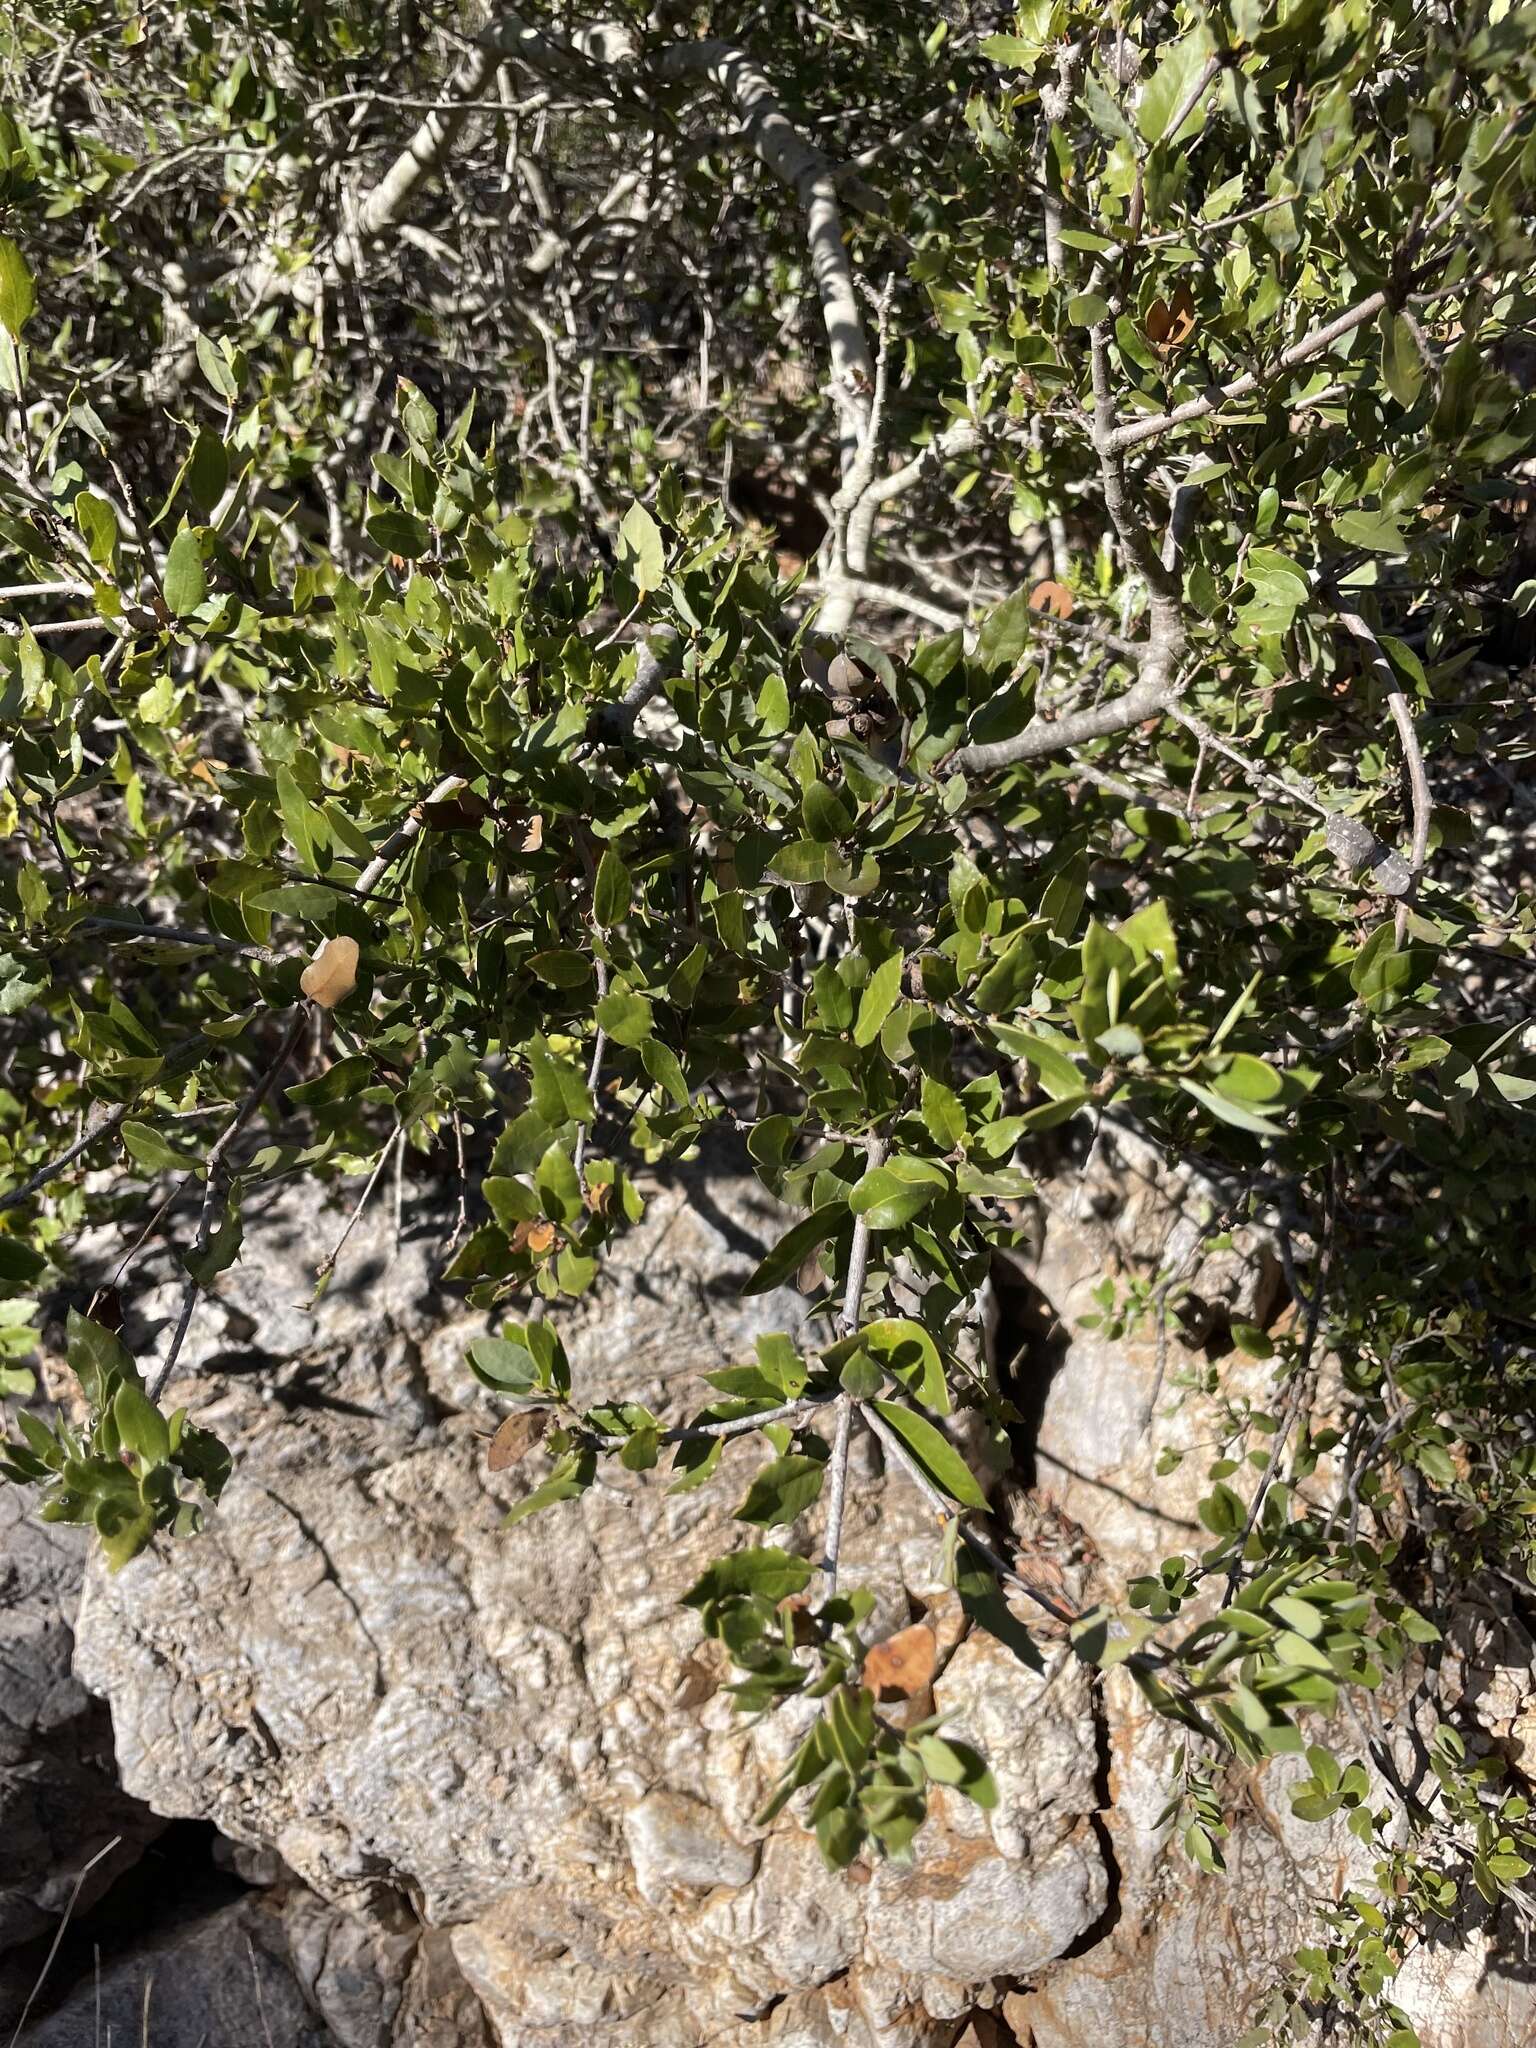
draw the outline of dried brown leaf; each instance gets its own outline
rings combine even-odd
[[[335,936],[323,941],[310,964],[301,975],[300,986],[304,995],[323,1009],[331,1010],[349,994],[356,985],[359,950],[356,940],[346,936]]]
[[[519,1462],[543,1439],[553,1419],[552,1411],[546,1408],[533,1408],[516,1412],[503,1420],[489,1444],[486,1461],[489,1472],[499,1472]]]
[[[1192,336],[1196,325],[1194,302],[1187,284],[1181,282],[1176,288],[1171,304],[1160,296],[1153,301],[1147,312],[1145,330],[1148,339],[1159,352],[1166,353],[1180,346]]]
[[[932,1682],[937,1660],[937,1645],[933,1631],[918,1622],[871,1648],[864,1660],[863,1681],[881,1700],[908,1699],[924,1690]]]

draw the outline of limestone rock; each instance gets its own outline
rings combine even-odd
[[[946,2048],[993,1976],[1045,1968],[1099,1919],[1108,1889],[1101,1842],[1094,1830],[1096,1733],[1078,1666],[1042,1681],[988,1642],[960,1641],[935,1697],[995,1757],[1003,1799],[993,1816],[941,1794],[912,1868],[832,1874],[792,1813],[762,1842],[752,1820],[813,1709],[800,1707],[745,1725],[719,1687],[723,1672],[680,1598],[712,1555],[746,1533],[729,1519],[760,1452],[741,1445],[711,1488],[669,1496],[663,1476],[611,1471],[580,1501],[506,1531],[499,1516],[545,1469],[537,1452],[516,1470],[489,1475],[483,1453],[497,1410],[461,1362],[483,1319],[447,1313],[384,1259],[388,1219],[363,1219],[301,1356],[267,1360],[258,1298],[290,1305],[331,1220],[288,1213],[272,1219],[278,1254],[254,1231],[221,1296],[251,1319],[256,1372],[220,1338],[175,1393],[238,1446],[235,1477],[202,1538],[157,1545],[115,1578],[92,1571],[81,1617],[80,1672],[112,1702],[123,1780],[161,1812],[207,1816],[234,1842],[272,1851],[317,1896],[291,1927],[294,1969],[346,2048],[399,2023],[366,1986],[399,1970],[377,1925],[339,1950],[325,1912],[363,1913],[383,1890],[409,1891],[483,2005],[500,2048],[544,2047],[601,2025],[631,2048],[835,2039],[841,2048]],[[783,1223],[754,1182],[717,1174],[664,1185],[589,1299],[558,1313],[581,1399],[632,1398],[671,1418],[699,1400],[701,1372],[748,1356],[759,1330],[799,1327],[798,1295],[742,1301],[739,1286]],[[904,1475],[882,1473],[866,1439],[855,1468],[843,1552],[848,1582],[870,1585],[887,1628],[944,1599],[933,1520]],[[338,1952],[362,1987],[349,2002],[334,1982]],[[811,1545],[810,1527],[782,1532],[791,1547]]]
[[[1287,1798],[1294,1758],[1230,1786],[1226,1879],[1202,1879],[1159,1825],[1177,1739],[1121,1671],[1097,1680],[1046,1630],[1036,1672],[963,1623],[941,1581],[933,1521],[911,1487],[858,1439],[843,1550],[847,1581],[871,1587],[881,1635],[925,1617],[939,1646],[932,1705],[988,1756],[1000,1797],[990,1812],[939,1791],[911,1864],[828,1873],[792,1806],[764,1839],[752,1819],[815,1710],[803,1701],[746,1725],[721,1689],[728,1672],[679,1599],[708,1559],[743,1533],[730,1517],[758,1453],[738,1446],[711,1487],[671,1497],[661,1476],[611,1471],[580,1501],[506,1532],[499,1513],[546,1469],[537,1451],[515,1471],[488,1475],[483,1454],[497,1411],[462,1362],[482,1324],[432,1296],[424,1246],[409,1236],[395,1258],[387,1218],[366,1217],[318,1309],[297,1306],[338,1222],[293,1192],[249,1236],[176,1393],[237,1445],[236,1477],[203,1538],[157,1546],[114,1580],[92,1569],[79,1621],[79,1672],[111,1702],[124,1783],[159,1812],[207,1816],[278,1884],[284,1967],[337,2048],[551,2048],[595,2036],[634,2048],[890,2048],[1008,2048],[1228,2048],[1326,1901],[1367,1876],[1365,1852],[1341,1827],[1297,1823]],[[1187,1279],[1199,1331],[1270,1314],[1273,1276],[1260,1236],[1206,1252],[1211,1189],[1175,1183],[1114,1132],[1095,1165],[1086,1217],[1047,1205],[1028,1273],[1067,1341],[1043,1403],[1039,1479],[1078,1536],[1070,1593],[1088,1598],[1202,1539],[1193,1517],[1221,1399],[1266,1388],[1268,1368],[1239,1354],[1218,1362],[1216,1394],[1169,1384],[1187,1351],[1142,1332],[1113,1343],[1078,1326],[1099,1277],[1141,1254]],[[588,1300],[557,1312],[581,1397],[634,1398],[669,1420],[688,1411],[702,1372],[748,1355],[759,1330],[798,1327],[798,1296],[742,1302],[739,1288],[782,1221],[753,1183],[717,1169],[664,1184]],[[1504,1941],[1475,1926],[1415,1953],[1398,1989],[1428,2048],[1513,2048],[1536,2035],[1532,1996]],[[1486,1738],[1519,1762],[1531,1712],[1530,1637],[1503,1609],[1453,1629],[1446,1657]],[[1167,1445],[1191,1455],[1165,1478],[1152,1469]],[[777,1533],[809,1551],[816,1525]]]

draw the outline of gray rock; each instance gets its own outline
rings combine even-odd
[[[180,1395],[237,1445],[237,1476],[204,1538],[157,1547],[114,1580],[92,1570],[79,1623],[78,1669],[112,1703],[124,1782],[161,1812],[206,1815],[271,1876],[285,1970],[340,2048],[586,2048],[951,2048],[962,2035],[976,2048],[1227,2048],[1328,1899],[1368,1878],[1368,1855],[1340,1828],[1298,1824],[1285,1797],[1295,1759],[1229,1785],[1228,1878],[1203,1880],[1160,1826],[1177,1732],[1153,1716],[1123,1671],[1095,1681],[1047,1631],[1037,1673],[962,1624],[940,1582],[932,1520],[904,1480],[858,1444],[844,1546],[846,1578],[873,1590],[882,1632],[927,1612],[942,1647],[933,1705],[989,1757],[1000,1797],[989,1812],[939,1792],[912,1864],[827,1873],[793,1806],[763,1840],[752,1818],[808,1723],[803,1703],[745,1726],[720,1688],[725,1671],[678,1598],[739,1527],[729,1519],[757,1453],[740,1446],[716,1485],[684,1496],[615,1470],[579,1502],[505,1532],[499,1515],[546,1467],[489,1476],[482,1454],[497,1412],[462,1363],[479,1322],[434,1302],[426,1256],[411,1238],[393,1260],[384,1216],[366,1218],[309,1334],[287,1317],[339,1222],[293,1194],[226,1284],[229,1320],[204,1341]],[[1147,1331],[1112,1345],[1076,1324],[1100,1275],[1143,1259],[1190,1281],[1198,1330],[1270,1314],[1274,1273],[1261,1235],[1205,1251],[1211,1189],[1162,1179],[1154,1157],[1114,1133],[1100,1150],[1085,1216],[1047,1202],[1028,1271],[1069,1341],[1044,1403],[1038,1538],[1064,1524],[1068,1597],[1088,1598],[1200,1536],[1192,1516],[1222,1400],[1264,1390],[1268,1369],[1238,1353],[1216,1363],[1214,1391],[1174,1383],[1187,1353]],[[758,1330],[798,1325],[797,1297],[741,1302],[739,1284],[781,1221],[752,1183],[721,1173],[664,1186],[589,1300],[557,1312],[582,1397],[634,1398],[672,1419],[697,1399],[700,1373],[746,1355]],[[1416,1950],[1397,1989],[1427,2048],[1512,2048],[1536,2036],[1531,1988],[1487,1929]],[[1502,1612],[1452,1631],[1449,1655],[1486,1740],[1519,1761],[1531,1722],[1530,1637]],[[1191,1454],[1165,1478],[1153,1471],[1165,1446]],[[815,1526],[783,1532],[808,1551]]]
[[[289,1963],[281,1920],[268,1901],[252,1898],[166,1933],[102,1970],[99,1981],[84,1981],[55,2009],[27,2025],[27,2048],[85,2048],[92,2042],[146,2043],[154,2048],[344,2048],[307,2004]]]
[[[92,1572],[82,1613],[79,1670],[113,1705],[123,1779],[161,1812],[207,1815],[230,1840],[274,1852],[330,1909],[359,1911],[390,1886],[418,1900],[488,2012],[499,2048],[571,2039],[600,2026],[631,2048],[704,2048],[784,2007],[808,2041],[829,2027],[843,2048],[948,2048],[982,1979],[1051,1962],[1099,1917],[1107,1883],[1093,1814],[1095,1733],[1078,1671],[1017,1693],[1035,1728],[1029,1744],[1007,1723],[1010,1670],[990,1648],[963,1644],[944,1677],[944,1706],[1000,1747],[1005,1800],[994,1817],[943,1795],[911,1871],[831,1875],[791,1814],[761,1846],[751,1821],[804,1724],[794,1711],[745,1726],[718,1687],[722,1671],[679,1598],[711,1556],[745,1534],[729,1517],[760,1453],[742,1445],[719,1484],[689,1495],[615,1469],[579,1502],[505,1532],[499,1514],[544,1468],[488,1475],[483,1450],[497,1412],[461,1362],[483,1319],[445,1317],[387,1271],[352,1289],[344,1269],[321,1307],[325,1345],[257,1380],[203,1364],[176,1393],[237,1444],[236,1476],[203,1538],[157,1545],[116,1578]],[[739,1286],[783,1221],[753,1182],[721,1176],[664,1186],[589,1300],[558,1313],[581,1399],[607,1392],[675,1417],[699,1399],[701,1372],[747,1356],[759,1330],[799,1326],[799,1296],[742,1301]],[[849,1583],[870,1583],[891,1626],[942,1593],[932,1518],[902,1475],[882,1475],[865,1450],[855,1479],[843,1550]],[[365,1994],[345,2007],[309,1961],[326,1946],[295,1927],[298,1975],[348,2048],[381,2021]],[[275,1299],[293,1293],[288,1271],[253,1237],[247,1252]],[[383,1216],[363,1222],[348,1249],[370,1273],[389,1226]],[[312,1251],[333,1229],[315,1216],[284,1222],[285,1243]]]
[[[0,1484],[0,1949],[46,1932],[68,1905],[79,1875],[90,1866],[77,1903],[86,1908],[162,1829],[162,1821],[117,1786],[109,1711],[73,1676],[74,1620],[87,1546],[85,1531],[37,1522],[23,1490]]]

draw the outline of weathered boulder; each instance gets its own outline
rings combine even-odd
[[[1060,1354],[1046,1386],[1033,1390],[1042,1412],[1034,1449],[1040,1487],[1066,1517],[1089,1532],[1110,1589],[1155,1566],[1167,1552],[1204,1543],[1194,1504],[1207,1489],[1206,1456],[1189,1456],[1170,1472],[1157,1469],[1163,1452],[1194,1453],[1211,1440],[1214,1403],[1208,1398],[1183,1398],[1179,1382],[1192,1361],[1182,1337],[1221,1329],[1229,1321],[1266,1325],[1277,1307],[1280,1270],[1271,1235],[1250,1224],[1224,1231],[1229,1192],[1186,1165],[1170,1176],[1152,1145],[1126,1129],[1105,1125],[1080,1176],[1042,1187],[1032,1222],[1032,1247],[1017,1268],[1047,1304]],[[1093,1291],[1108,1278],[1122,1295],[1133,1278],[1153,1289],[1152,1303],[1119,1335],[1083,1321],[1103,1313]],[[1220,1397],[1264,1399],[1270,1384],[1269,1366],[1230,1347],[1220,1369]],[[1229,1235],[1231,1242],[1213,1250],[1206,1240]]]
[[[483,1457],[495,1410],[461,1362],[482,1323],[429,1302],[419,1260],[386,1261],[388,1222],[362,1223],[302,1354],[244,1370],[239,1339],[267,1353],[260,1300],[291,1320],[305,1277],[252,1233],[176,1393],[238,1446],[236,1476],[203,1538],[159,1545],[115,1578],[92,1572],[81,1622],[80,1672],[112,1702],[123,1781],[161,1812],[208,1816],[230,1839],[269,1849],[334,1908],[358,1907],[395,1886],[448,1938],[505,2048],[612,2027],[628,2046],[835,2039],[848,2048],[946,2048],[992,1979],[1045,1969],[1100,1919],[1109,1885],[1096,1815],[1097,1738],[1085,1672],[1058,1658],[1041,1678],[985,1639],[962,1641],[936,1682],[935,1702],[992,1755],[1002,1797],[990,1815],[943,1794],[913,1867],[829,1875],[810,1837],[787,1815],[763,1843],[751,1821],[804,1723],[794,1710],[747,1726],[718,1687],[723,1673],[679,1599],[712,1554],[744,1533],[729,1518],[758,1454],[742,1445],[719,1484],[681,1496],[615,1469],[581,1500],[506,1532],[498,1519],[540,1469],[490,1476]],[[700,1372],[748,1355],[756,1332],[799,1325],[798,1296],[742,1302],[739,1286],[782,1220],[753,1182],[720,1174],[665,1185],[589,1300],[559,1316],[581,1398],[632,1397],[671,1417],[697,1400]],[[866,1441],[855,1468],[843,1555],[849,1580],[873,1585],[889,1626],[946,1597],[931,1517],[902,1474],[884,1474]],[[275,1217],[276,1236],[312,1260],[336,1229],[313,1215]]]
[[[965,2032],[982,2048],[1227,2048],[1315,1923],[1315,1909],[1370,1876],[1361,1844],[1290,1814],[1294,1759],[1229,1785],[1228,1877],[1202,1879],[1160,1826],[1176,1740],[1121,1673],[1099,1684],[1047,1629],[1037,1672],[961,1622],[939,1579],[933,1522],[901,1473],[885,1473],[869,1439],[857,1442],[844,1551],[847,1580],[873,1586],[883,1630],[927,1615],[941,1644],[933,1704],[989,1756],[1000,1797],[990,1813],[941,1793],[913,1863],[830,1874],[791,1812],[764,1838],[752,1819],[808,1719],[798,1705],[745,1725],[722,1690],[723,1666],[678,1598],[739,1527],[729,1519],[757,1453],[740,1446],[711,1488],[672,1497],[660,1476],[609,1471],[584,1498],[507,1532],[499,1514],[544,1468],[489,1475],[483,1455],[496,1410],[462,1363],[481,1323],[431,1295],[424,1244],[393,1247],[386,1217],[364,1217],[330,1293],[312,1307],[307,1279],[341,1224],[292,1194],[256,1228],[189,1346],[183,1397],[237,1446],[236,1478],[202,1539],[158,1546],[114,1580],[92,1568],[80,1619],[79,1672],[111,1701],[124,1783],[161,1813],[206,1815],[260,1865],[282,1862],[286,1966],[341,2048],[446,2048],[486,2025],[497,2048],[612,2040],[634,2048],[946,2048]],[[1078,1325],[1104,1272],[1173,1272],[1189,1286],[1194,1337],[1273,1313],[1273,1270],[1261,1234],[1206,1248],[1216,1190],[1159,1181],[1155,1157],[1115,1132],[1099,1147],[1085,1212],[1046,1202],[1027,1273],[1063,1341],[1043,1406],[1036,1499],[1041,1531],[1065,1525],[1069,1593],[1111,1588],[1202,1537],[1193,1515],[1224,1399],[1265,1391],[1266,1368],[1134,1331],[1118,1342]],[[742,1302],[739,1285],[782,1221],[752,1182],[718,1170],[665,1184],[589,1300],[557,1313],[582,1398],[630,1397],[673,1419],[697,1399],[699,1373],[748,1354],[757,1331],[800,1326],[798,1296]],[[1516,2048],[1536,2031],[1530,1988],[1491,1933],[1473,1927],[1414,1953],[1399,1988],[1428,2048]],[[1518,1762],[1530,1695],[1527,1636],[1503,1614],[1452,1637],[1469,1708]],[[1189,1453],[1168,1475],[1154,1470],[1166,1447]],[[815,1526],[784,1535],[809,1550]]]

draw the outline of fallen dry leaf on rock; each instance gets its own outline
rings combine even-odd
[[[920,1623],[911,1626],[872,1648],[864,1658],[863,1681],[881,1700],[912,1697],[927,1687],[933,1678],[937,1659],[936,1637],[928,1627]]]

